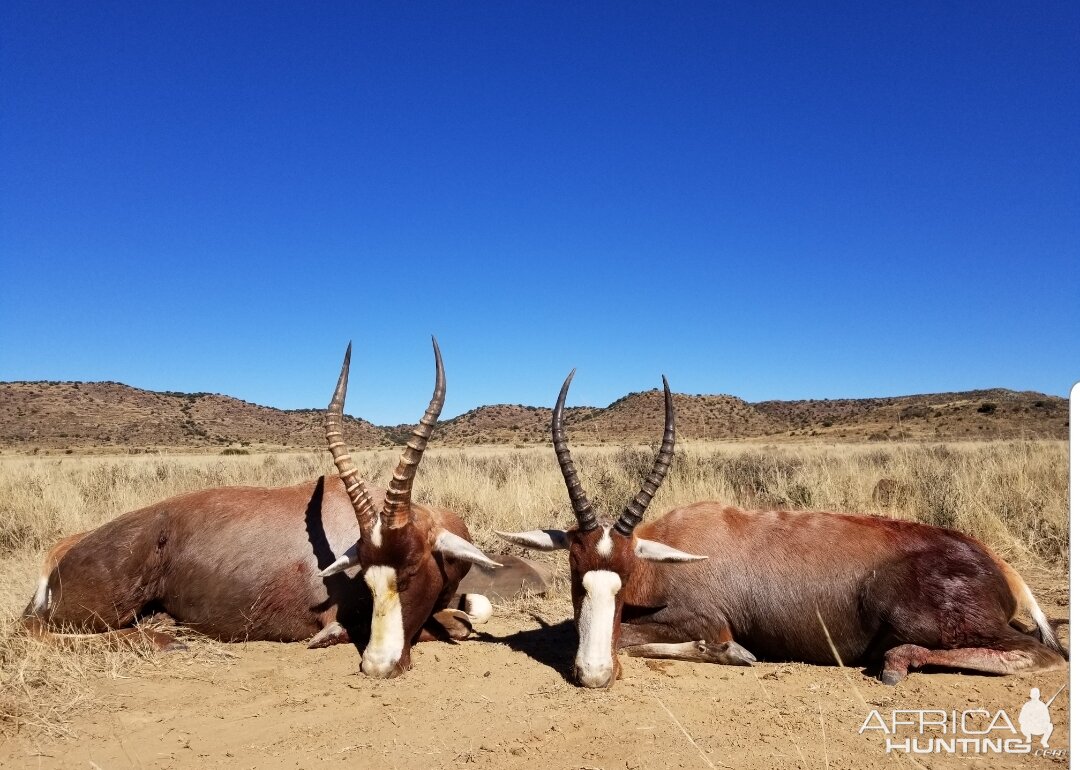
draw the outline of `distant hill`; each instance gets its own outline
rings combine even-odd
[[[483,406],[441,423],[437,433],[438,440],[448,444],[537,443],[550,441],[551,408],[501,404],[499,405]],[[603,410],[591,407],[568,407],[563,415],[568,432],[582,421]],[[413,425],[397,426],[406,436],[412,429]]]
[[[862,399],[768,401],[755,404],[757,409],[786,423],[795,434],[844,439],[969,439],[992,438],[1068,438],[1068,399],[1028,391],[1020,392],[1003,389],[992,389],[908,396]]]
[[[694,395],[674,394],[678,436],[685,439],[730,439],[753,438],[780,433],[787,429],[787,423],[756,409],[754,405],[736,397],[727,395]],[[657,390],[628,394],[591,417],[583,428],[597,437],[606,437],[610,440],[627,441],[646,439],[651,443],[658,443],[662,435],[664,402],[662,392]]]
[[[113,382],[90,383],[0,382],[0,446],[81,447],[196,447],[242,445],[265,447],[317,446],[324,441],[321,410],[285,411],[257,405],[222,395],[202,393],[191,394],[148,391]],[[367,422],[349,417],[345,422],[347,437],[358,445],[371,446],[386,440],[385,432]]]
[[[117,383],[0,382],[0,447],[20,449],[124,449],[243,447],[257,449],[323,447],[322,410],[278,410],[215,394],[147,391]],[[1064,398],[1036,393],[997,389],[883,398],[748,402],[730,395],[675,395],[679,440],[867,441],[1032,438],[1067,438],[1068,404]],[[579,443],[658,443],[663,426],[663,394],[656,390],[629,394],[606,407],[575,407],[567,409],[566,424],[570,439]],[[524,444],[549,442],[551,408],[501,404],[480,407],[438,424],[434,445]],[[413,425],[379,427],[363,420],[346,417],[347,440],[357,448],[400,445],[406,441]]]

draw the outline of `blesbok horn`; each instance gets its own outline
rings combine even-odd
[[[597,519],[586,493],[581,486],[572,460],[563,428],[563,418],[564,406],[569,386],[576,372],[574,368],[565,380],[559,395],[552,417],[552,439],[555,451],[581,532],[588,531],[597,527]]]
[[[386,492],[382,520],[384,526],[390,529],[396,529],[408,523],[411,506],[411,492],[415,473],[435,427],[445,401],[445,376],[441,354],[437,341],[433,335],[432,340],[436,364],[436,382],[434,391],[427,410],[414,430],[412,436],[403,452]]]
[[[651,471],[646,478],[639,493],[628,503],[615,525],[617,531],[627,537],[631,536],[636,526],[642,521],[645,511],[666,475],[672,460],[675,441],[674,404],[666,376],[663,376],[665,403],[665,427],[662,443]]]
[[[351,341],[347,348],[339,378],[333,396],[324,416],[324,424],[328,446],[354,509],[361,532],[369,532],[376,522],[377,513],[364,481],[360,478],[358,469],[353,462],[345,442],[343,432],[343,409],[346,395],[351,357]]]

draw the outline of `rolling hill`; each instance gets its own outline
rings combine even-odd
[[[148,391],[113,382],[0,382],[0,447],[18,450],[152,449],[165,448],[193,449],[250,447],[254,449],[322,448],[321,410],[279,410],[216,394]],[[679,440],[859,441],[1036,438],[1067,438],[1068,402],[1063,398],[1030,392],[996,389],[883,398],[748,402],[730,395],[675,395]],[[629,394],[606,407],[576,407],[566,410],[569,438],[578,443],[657,443],[662,430],[662,393],[656,390]],[[434,438],[435,445],[528,444],[549,442],[550,408],[503,404],[479,407],[440,423]],[[400,445],[406,441],[412,425],[382,427],[351,417],[345,419],[349,442],[357,448]]]

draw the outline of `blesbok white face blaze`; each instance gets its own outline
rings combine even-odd
[[[400,660],[404,647],[404,626],[400,596],[397,589],[396,570],[387,566],[371,566],[364,572],[364,580],[373,595],[373,605],[370,637],[362,656],[361,670],[367,675],[380,678],[388,677]]]
[[[579,637],[579,644],[575,661],[575,675],[581,684],[588,687],[605,687],[611,684],[614,676],[612,647],[617,595],[622,586],[622,581],[617,573],[605,570],[593,570],[584,574],[582,584],[585,592],[577,621]]]

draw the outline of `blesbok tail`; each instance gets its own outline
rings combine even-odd
[[[33,618],[41,619],[46,617],[52,601],[51,577],[58,564],[71,548],[86,536],[89,532],[82,532],[64,538],[55,545],[46,553],[34,595],[23,612],[24,623]]]
[[[1018,605],[1018,609],[1025,611],[1029,614],[1036,627],[1035,636],[1043,644],[1058,653],[1068,661],[1069,656],[1067,651],[1062,646],[1046,615],[1038,604],[1032,592],[1027,584],[1015,569],[1001,559],[997,558],[1012,593]]]
[[[1057,652],[1068,661],[1069,657],[1068,651],[1063,648],[1045,614],[1036,601],[1029,587],[1023,582],[1023,598],[1021,603],[1030,615],[1036,626],[1036,636],[1043,644]]]
[[[24,629],[30,637],[43,643],[67,649],[74,649],[89,640],[102,642],[115,646],[122,644],[130,645],[146,640],[158,649],[168,651],[186,649],[184,645],[169,634],[136,625],[130,627],[99,632],[95,631],[87,633],[70,628],[56,629],[53,624],[56,619],[54,615],[53,576],[57,566],[70,549],[90,533],[84,532],[66,537],[50,549],[45,556],[34,595],[24,610],[21,618]]]

